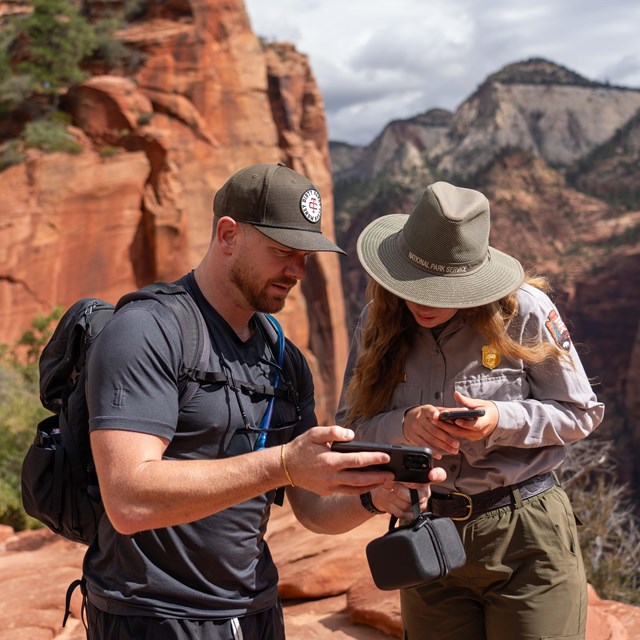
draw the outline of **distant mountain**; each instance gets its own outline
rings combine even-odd
[[[487,78],[486,83],[499,82],[506,84],[522,84],[565,85],[592,87],[603,86],[599,83],[589,80],[563,66],[542,58],[532,58],[524,62],[519,62],[507,65]]]
[[[607,404],[607,416],[599,434],[615,438],[624,457],[621,478],[640,488],[640,469],[632,463],[640,453],[640,429],[634,416],[640,407],[640,289],[637,284],[640,256],[640,90],[595,83],[553,62],[537,58],[508,65],[489,76],[453,113],[436,109],[412,118],[390,122],[368,147],[330,144],[333,167],[336,231],[338,241],[349,253],[342,270],[349,328],[353,327],[363,303],[366,278],[357,260],[355,245],[359,233],[374,218],[389,213],[409,213],[427,184],[441,179],[482,190],[491,201],[493,245],[518,257],[529,270],[550,275],[558,303],[582,352],[587,371],[597,382],[596,390]]]
[[[392,174],[399,179],[415,171],[424,174],[424,158],[440,143],[451,127],[453,114],[445,109],[433,109],[409,119],[391,121],[367,148],[329,142],[334,181],[373,179],[379,176]]]
[[[353,152],[354,163],[334,168],[334,178],[339,182],[345,179],[370,179],[378,175],[401,174],[411,171],[422,173],[426,169],[452,179],[473,181],[475,176],[507,149],[525,150],[544,159],[551,166],[568,168],[611,139],[619,128],[624,126],[640,108],[640,90],[617,87],[590,81],[555,63],[537,58],[509,65],[488,77],[454,114],[438,109],[409,119],[390,122],[370,145],[360,154]]]

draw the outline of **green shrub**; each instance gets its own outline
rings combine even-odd
[[[122,41],[113,39],[110,31],[97,33],[96,48],[94,53],[96,57],[103,61],[108,69],[114,69],[125,65],[131,56],[130,50]]]
[[[6,345],[0,345],[0,524],[7,524],[18,530],[43,526],[39,522],[26,514],[23,509],[21,495],[21,468],[24,457],[34,437],[36,424],[50,414],[41,404],[39,398],[38,375],[37,363],[42,348],[50,338],[54,324],[61,315],[61,308],[56,308],[48,316],[38,316],[32,323],[31,327],[11,349]]]
[[[127,0],[123,2],[111,3],[96,2],[97,9],[92,10],[92,1],[72,2],[68,0],[24,0],[34,8],[30,15],[5,15],[0,33],[0,119],[16,118],[17,123],[47,118],[58,109],[59,97],[63,90],[84,80],[93,64],[100,61],[100,68],[109,71],[117,69],[133,72],[141,65],[145,57],[143,53],[114,36],[114,32],[125,24],[128,19],[144,14],[146,7],[144,0]],[[61,150],[74,152],[69,147]],[[91,16],[95,17],[94,23],[90,22]],[[17,135],[17,131],[12,131],[10,135]]]
[[[24,156],[21,150],[21,146],[19,141],[14,139],[0,145],[0,172],[12,166],[14,166],[22,162],[24,158]]]
[[[26,350],[21,369],[23,372],[29,374],[30,368],[36,366],[42,350],[50,339],[56,326],[64,311],[63,307],[58,305],[47,315],[39,315],[33,320],[29,329],[24,332],[17,343],[17,347],[22,348]]]
[[[139,115],[137,119],[137,123],[139,126],[143,126],[149,124],[153,118],[155,114],[152,112],[146,112],[139,114]]]
[[[27,147],[37,148],[48,153],[57,152],[63,152],[73,154],[77,154],[81,152],[82,148],[69,134],[64,125],[51,119],[44,120],[36,120],[27,124],[23,132],[22,137]]]
[[[15,30],[10,18],[5,18],[2,29],[0,31],[0,84],[12,75],[12,71],[10,61],[9,49],[11,43],[15,37]]]
[[[5,109],[11,109],[17,106],[26,100],[32,93],[31,87],[32,81],[28,75],[8,75],[0,83],[0,101],[3,105]]]
[[[93,24],[95,39],[95,47],[93,53],[93,58],[102,61],[108,70],[122,69],[128,72],[134,72],[138,69],[145,58],[144,54],[114,36],[115,31],[126,24],[127,18],[123,11],[113,11]]]
[[[148,3],[144,0],[123,0],[123,10],[124,16],[127,21],[132,21],[143,16],[146,12]]]
[[[0,362],[0,523],[9,525],[18,530],[40,525],[26,514],[22,508],[20,475],[22,462],[35,433],[35,425],[49,413],[40,404],[38,394],[37,382],[27,376],[14,364],[5,359]]]
[[[34,11],[19,22],[18,29],[25,34],[28,45],[28,58],[17,65],[17,72],[30,75],[38,91],[53,92],[84,79],[85,75],[79,66],[82,59],[91,54],[95,47],[95,35],[93,29],[86,19],[80,15],[75,4],[65,0],[33,0]]]
[[[620,601],[640,606],[640,528],[629,489],[616,482],[614,451],[613,442],[591,438],[572,444],[568,449],[568,457],[562,467],[560,476],[564,487],[570,498],[574,509],[583,524],[578,529],[582,554],[588,579],[601,598]]]
[[[0,50],[0,83],[4,83],[7,79],[11,77],[12,73],[9,56],[6,50]]]
[[[100,148],[99,152],[100,158],[107,158],[112,157],[120,153],[120,149],[117,147],[107,145]]]

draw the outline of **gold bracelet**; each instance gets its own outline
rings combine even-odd
[[[282,466],[289,482],[290,486],[294,487],[296,486],[292,480],[292,479],[287,468],[285,460],[285,445],[284,442],[281,446],[281,458]]]

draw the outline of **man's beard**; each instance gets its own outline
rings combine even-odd
[[[267,293],[267,287],[271,284],[275,283],[294,286],[297,282],[295,279],[287,278],[282,278],[278,280],[260,281],[258,273],[254,272],[239,260],[231,268],[229,275],[231,281],[243,295],[245,299],[255,311],[266,313],[277,313],[284,307],[286,299],[286,294],[276,297]]]

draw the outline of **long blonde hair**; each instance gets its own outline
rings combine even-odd
[[[405,368],[405,363],[417,325],[404,300],[386,290],[372,279],[367,286],[366,297],[368,303],[367,315],[362,330],[360,351],[353,370],[347,392],[348,405],[346,424],[351,425],[360,418],[370,418],[388,407],[393,392]],[[521,344],[509,336],[506,327],[518,312],[517,294],[513,292],[499,300],[485,305],[459,311],[486,340],[488,344],[505,356],[523,360],[528,363],[541,363],[548,359],[559,360],[567,356],[564,351],[550,343],[540,341],[530,344]],[[547,293],[551,289],[545,277],[528,276],[525,282]]]

